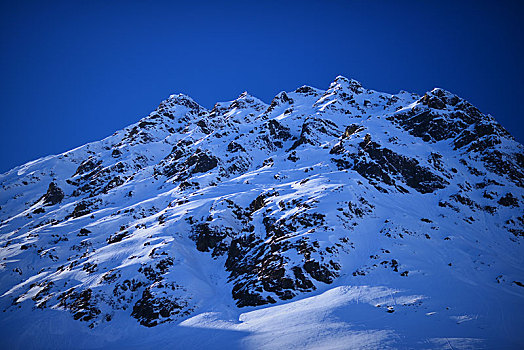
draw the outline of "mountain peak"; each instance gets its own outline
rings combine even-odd
[[[171,94],[166,101],[168,101],[175,104],[188,102],[192,103],[196,103],[192,97],[183,93],[180,93],[176,94]]]
[[[243,99],[251,97],[254,97],[246,91],[245,91],[243,92],[239,95],[237,99]]]
[[[339,75],[335,79],[330,85],[330,89],[349,91],[356,94],[362,93],[364,90],[360,82],[356,80],[352,79],[349,79],[343,76]]]
[[[182,93],[177,94],[172,94],[165,100],[160,103],[159,108],[165,108],[177,106],[182,106],[186,107],[191,110],[198,111],[205,109],[196,102],[191,97],[187,95]]]
[[[460,98],[460,97],[444,89],[440,88],[435,88],[430,91],[426,92],[426,93],[420,100],[423,104],[427,105],[432,108],[439,109],[444,109],[447,105],[454,106],[460,102],[464,100]]]
[[[303,85],[295,90],[294,92],[299,94],[308,95],[312,95],[317,96],[321,95],[324,91],[307,85]]]

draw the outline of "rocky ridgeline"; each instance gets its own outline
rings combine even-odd
[[[381,270],[393,278],[410,278],[410,270],[422,271],[431,277],[432,265],[406,251],[408,247],[419,244],[450,259],[464,248],[449,242],[456,238],[480,242],[485,247],[498,240],[510,241],[509,254],[522,254],[520,245],[524,235],[524,150],[501,125],[466,101],[442,89],[434,89],[422,97],[404,92],[394,95],[368,90],[356,81],[338,77],[326,91],[304,86],[292,92],[281,92],[268,105],[245,92],[232,102],[218,103],[209,111],[185,95],[172,95],[145,119],[105,139],[59,155],[30,162],[1,175],[0,221],[1,308],[11,313],[27,302],[37,308],[67,309],[75,319],[86,322],[91,328],[126,314],[148,327],[183,318],[202,308],[214,288],[225,289],[238,307],[265,305],[324,288],[342,275],[370,279]],[[521,289],[523,280],[498,266],[492,267],[493,282]]]

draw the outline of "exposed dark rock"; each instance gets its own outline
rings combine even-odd
[[[248,210],[252,213],[264,207],[266,203],[266,199],[271,197],[278,196],[278,192],[274,191],[270,191],[270,192],[263,193],[256,197],[250,205]]]
[[[288,104],[292,104],[295,102],[284,92],[280,92],[272,101],[270,105],[267,109],[265,113],[269,113],[274,110],[277,106],[288,103]]]
[[[75,207],[72,213],[66,216],[66,218],[71,218],[69,217],[77,218],[88,214],[91,213],[91,210],[89,206],[90,204],[86,202],[79,202]]]
[[[300,158],[298,157],[296,152],[294,151],[292,152],[291,152],[287,158],[289,160],[293,162],[295,162],[299,160]]]
[[[309,86],[304,85],[304,86],[298,88],[294,91],[297,93],[303,94],[307,96],[312,95],[317,96],[318,94],[318,92],[313,88]]]
[[[89,158],[80,164],[80,165],[76,170],[74,174],[75,175],[82,175],[93,170],[102,164],[102,161],[98,161],[96,162],[91,158]]]
[[[126,237],[128,236],[128,232],[126,231],[122,232],[116,233],[107,238],[107,244],[111,244],[116,243],[121,241]]]
[[[265,298],[258,293],[250,292],[248,288],[244,285],[240,284],[236,284],[233,288],[232,293],[233,298],[238,301],[236,303],[237,307],[254,306],[258,306],[277,302],[273,298],[269,296]]]
[[[234,278],[242,275],[252,273],[254,269],[254,267],[249,259],[244,259],[251,249],[253,249],[256,245],[260,243],[252,233],[248,235],[243,235],[232,240],[228,250],[227,259],[225,265],[227,271],[231,272],[231,276]]]
[[[286,300],[295,296],[297,292],[309,291],[315,289],[314,285],[304,272],[302,266],[293,265],[289,266],[289,260],[282,254],[292,248],[305,257],[308,275],[317,280],[329,283],[333,277],[338,275],[336,271],[341,267],[332,261],[327,265],[311,260],[311,253],[318,249],[318,242],[308,242],[305,238],[292,243],[283,237],[292,237],[298,230],[313,227],[321,227],[324,220],[324,215],[317,213],[311,213],[299,212],[287,219],[276,221],[266,216],[263,221],[267,232],[267,236],[271,238],[268,244],[253,234],[239,236],[231,241],[226,262],[226,268],[230,273],[230,277],[234,285],[232,292],[238,306],[251,306],[262,305],[275,302],[275,298],[261,295],[265,292],[272,293],[281,300]],[[249,211],[253,212],[262,209],[268,194],[257,197],[251,204]],[[300,204],[295,202],[295,206]]]
[[[162,275],[166,274],[174,263],[174,261],[172,257],[169,256],[159,260],[156,264],[152,265],[144,264],[139,268],[138,272],[142,273],[148,280],[155,282],[162,281]],[[153,253],[154,254],[150,254],[150,257],[154,257],[157,256]],[[162,256],[162,254],[159,255]]]
[[[91,234],[91,231],[85,228],[81,228],[83,229],[80,229],[78,236],[87,236],[90,232]]]
[[[112,154],[111,154],[113,158],[117,158],[121,156],[122,152],[118,149],[114,149],[112,152]]]
[[[221,242],[227,237],[227,232],[220,232],[212,229],[208,223],[201,223],[194,226],[193,229],[192,239],[195,240],[197,249],[200,251],[205,252],[214,251],[217,255],[227,251],[228,247]]]
[[[332,154],[340,154],[344,153],[345,150],[342,144],[340,142],[333,146],[329,153]]]
[[[209,128],[204,119],[201,119],[195,124],[200,127],[200,128],[204,134],[211,134],[212,130]]]
[[[334,137],[339,135],[339,131],[337,125],[328,119],[324,119],[316,117],[308,117],[304,122],[302,126],[300,137],[296,140],[288,151],[291,151],[302,145],[308,144],[315,146],[319,145],[319,140],[318,142],[319,135],[328,136]]]
[[[141,325],[148,327],[153,327],[159,324],[172,321],[178,317],[188,315],[192,310],[188,308],[188,304],[186,300],[172,295],[169,293],[177,289],[176,285],[170,284],[165,285],[159,282],[144,290],[140,299],[134,304],[131,316],[137,319]]]
[[[348,126],[347,125],[345,132],[344,130],[344,135],[343,133],[342,138],[347,138],[356,133],[360,131],[364,130],[364,127],[360,125],[356,124],[352,124]]]
[[[342,76],[338,76],[335,80],[334,83],[335,83],[341,86],[343,92],[347,91],[351,93],[358,94],[360,94],[364,92],[364,90],[361,84],[361,83],[356,80],[347,78]]]
[[[188,166],[193,166],[192,173],[203,173],[208,171],[216,167],[218,163],[217,158],[209,155],[199,150],[192,155],[188,158],[187,163]]]
[[[413,115],[413,112],[403,112],[387,118],[392,122],[400,124],[403,128],[409,131],[413,135],[422,138],[425,142],[435,141],[439,141],[453,137],[463,128],[467,125],[458,119],[456,122],[449,121],[446,117],[441,117],[430,110],[427,110],[420,113]]]
[[[287,140],[292,137],[291,136],[291,135],[288,128],[283,126],[277,121],[272,119],[268,122],[267,126],[269,130],[270,135],[274,138],[276,139]]]
[[[119,176],[114,176],[116,177],[112,178],[102,190],[102,193],[106,193],[110,191],[112,189],[124,184],[125,180],[123,179]]]
[[[433,174],[428,168],[422,167],[416,159],[406,157],[396,153],[386,148],[382,148],[378,143],[371,141],[371,137],[367,135],[364,141],[359,144],[360,149],[358,154],[351,157],[355,160],[354,169],[361,175],[369,180],[374,185],[385,184],[398,187],[396,188],[402,192],[406,191],[400,186],[398,186],[392,176],[400,175],[407,185],[422,193],[430,193],[438,189],[444,188],[449,183],[437,175]]]
[[[156,124],[155,122],[144,120],[143,120],[139,122],[138,127],[141,128],[147,128],[151,126],[155,126]],[[158,115],[154,115],[150,117],[153,119],[157,119]]]
[[[517,198],[512,195],[511,193],[507,193],[507,194],[499,199],[497,203],[504,206],[509,207],[515,207],[519,206],[519,202]]]
[[[481,159],[485,162],[487,168],[491,171],[499,175],[506,177],[513,182],[519,187],[524,188],[524,167],[520,166],[518,161],[519,157],[524,157],[524,155],[517,153],[513,155],[515,157],[514,160],[508,157],[497,150],[493,150],[495,151],[485,152]]]
[[[324,265],[319,264],[317,261],[311,260],[306,262],[305,262],[303,266],[305,271],[312,276],[315,280],[329,284],[333,282],[334,277],[337,277],[338,275],[332,272],[333,267],[330,268]]]
[[[44,199],[44,205],[48,205],[49,206],[54,205],[59,203],[63,200],[64,196],[64,192],[53,182],[51,182],[48,187],[48,189],[46,193],[42,198]]]
[[[86,289],[82,291],[76,291],[74,287],[68,291],[62,294],[58,297],[59,301],[59,306],[72,312],[75,320],[86,321],[86,322],[95,319],[101,312],[99,308],[97,307],[96,300],[94,300],[91,289]]]
[[[239,151],[246,152],[245,148],[241,145],[233,141],[229,143],[227,149],[228,152],[237,152]]]
[[[443,109],[446,107],[446,103],[443,101],[437,96],[432,96],[428,94],[425,94],[420,100],[422,104],[426,105],[431,108],[438,109]]]

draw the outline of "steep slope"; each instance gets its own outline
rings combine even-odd
[[[523,346],[519,331],[524,323],[524,248],[524,148],[490,116],[485,115],[466,101],[440,88],[421,96],[404,92],[392,95],[366,89],[357,82],[339,76],[325,91],[306,86],[278,94],[268,105],[245,92],[232,102],[218,103],[209,111],[185,95],[172,95],[147,117],[107,138],[58,155],[39,159],[0,175],[0,292],[1,322],[5,334],[14,330],[25,336],[1,340],[6,346],[25,347],[40,338],[48,348],[89,347],[140,346],[181,347],[220,347],[225,343],[246,348],[272,348],[288,346],[342,348],[349,346],[441,348]],[[41,320],[48,318],[58,320],[61,331]],[[280,342],[272,335],[276,332],[291,343]]]

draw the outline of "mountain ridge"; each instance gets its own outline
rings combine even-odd
[[[326,91],[304,85],[291,92],[280,92],[268,105],[245,91],[235,100],[217,103],[210,111],[185,94],[172,94],[148,116],[108,137],[57,155],[45,157],[15,168],[1,175],[0,217],[1,275],[0,308],[11,315],[32,304],[36,312],[67,311],[90,330],[135,319],[136,326],[151,329],[166,325],[192,322],[208,312],[222,312],[298,303],[313,294],[315,299],[339,289],[358,302],[363,286],[378,295],[387,290],[391,300],[371,299],[384,316],[428,319],[421,310],[436,308],[440,316],[432,317],[452,335],[461,327],[465,344],[518,344],[523,340],[502,335],[503,329],[516,329],[522,318],[509,304],[522,306],[524,276],[522,254],[524,186],[524,149],[496,120],[447,90],[436,88],[421,96],[404,92],[394,95],[366,89],[358,81],[338,76]],[[495,316],[513,320],[514,325],[488,326],[489,316],[463,295],[476,284],[487,291],[478,293],[479,301],[508,300]],[[403,291],[417,296],[398,304],[392,295]],[[420,339],[399,329],[397,333],[420,348]],[[339,339],[342,333],[327,334],[324,339]],[[358,298],[352,294],[357,291],[346,286],[359,286]]]

